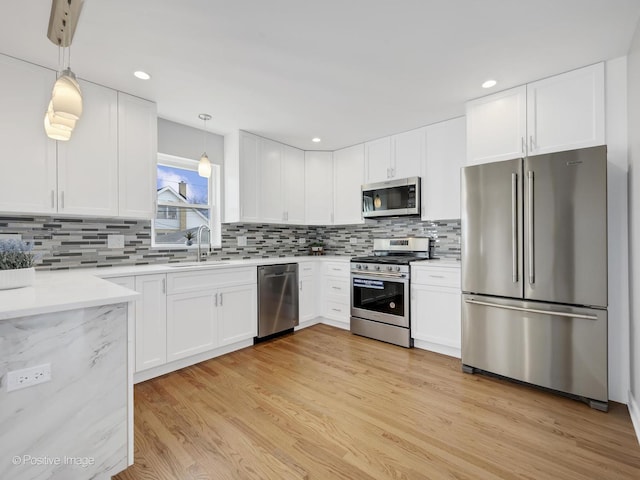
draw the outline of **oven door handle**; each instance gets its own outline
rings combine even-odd
[[[371,277],[376,279],[381,278],[395,279],[408,280],[407,274],[403,273],[397,273],[369,272],[363,273],[357,272],[352,272],[352,278],[362,278]]]

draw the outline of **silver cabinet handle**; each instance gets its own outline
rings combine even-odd
[[[512,242],[512,279],[513,283],[518,283],[518,229],[517,224],[518,220],[517,203],[517,183],[518,177],[517,173],[512,173],[512,183],[511,187],[512,203]]]
[[[532,153],[534,150],[534,140],[532,135],[530,135],[529,149],[529,153]]]
[[[523,137],[521,137],[521,153],[524,154],[525,154],[526,147],[525,138]]]
[[[63,209],[64,209],[64,191],[61,191],[60,194],[60,208]]]
[[[54,190],[51,190],[51,207],[54,208],[55,204],[55,194]]]
[[[395,176],[395,169],[393,166],[391,169],[391,177],[394,178]]]
[[[332,286],[332,289],[337,290],[342,290],[342,288],[340,287]]]
[[[219,306],[218,305],[218,293],[215,293],[215,307]]]
[[[166,279],[162,279],[162,293],[165,294],[166,294]]]
[[[529,282],[532,286],[535,282],[535,268],[534,263],[535,259],[534,250],[534,187],[534,171],[527,171],[528,183],[528,252],[529,274]]]
[[[599,318],[595,315],[576,314],[546,310],[527,308],[507,305],[503,305],[471,299],[465,299],[466,303],[478,305],[498,308],[525,312],[571,318],[576,318],[592,320],[596,320]]]
[[[223,293],[220,293],[220,306],[223,306]]]
[[[429,277],[434,278],[446,278],[442,275],[429,275]]]
[[[342,311],[341,309],[333,308],[332,309],[333,311],[338,312],[342,312]]]
[[[303,284],[301,280],[299,283],[299,290],[302,291],[303,289]]]

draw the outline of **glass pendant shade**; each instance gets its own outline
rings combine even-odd
[[[79,119],[82,114],[83,105],[81,93],[79,85],[76,80],[75,76],[71,70],[65,69],[57,80],[53,88],[51,103],[53,112],[55,116],[75,121]]]
[[[199,176],[209,178],[211,174],[212,169],[210,161],[206,153],[203,153],[199,161],[198,168],[198,172]]]
[[[47,111],[48,120],[51,127],[61,130],[72,132],[76,125],[76,121],[56,115],[55,115],[53,111],[52,102],[50,101]]]
[[[46,133],[48,137],[54,140],[63,141],[67,141],[70,139],[72,131],[68,130],[63,130],[52,126],[49,120],[49,115],[47,111],[44,116],[44,125]]]

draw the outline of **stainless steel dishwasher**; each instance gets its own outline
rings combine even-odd
[[[262,338],[291,329],[299,324],[298,265],[294,263],[290,264],[258,266],[258,333],[257,338]]]

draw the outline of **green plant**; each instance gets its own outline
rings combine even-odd
[[[0,240],[0,270],[4,270],[30,268],[34,266],[35,257],[31,250],[32,250],[32,244],[21,240],[9,239]]]
[[[324,247],[324,244],[321,242],[314,242],[309,246],[314,247]]]
[[[189,230],[185,232],[184,237],[188,240],[192,240],[195,238],[195,234],[193,231]]]

